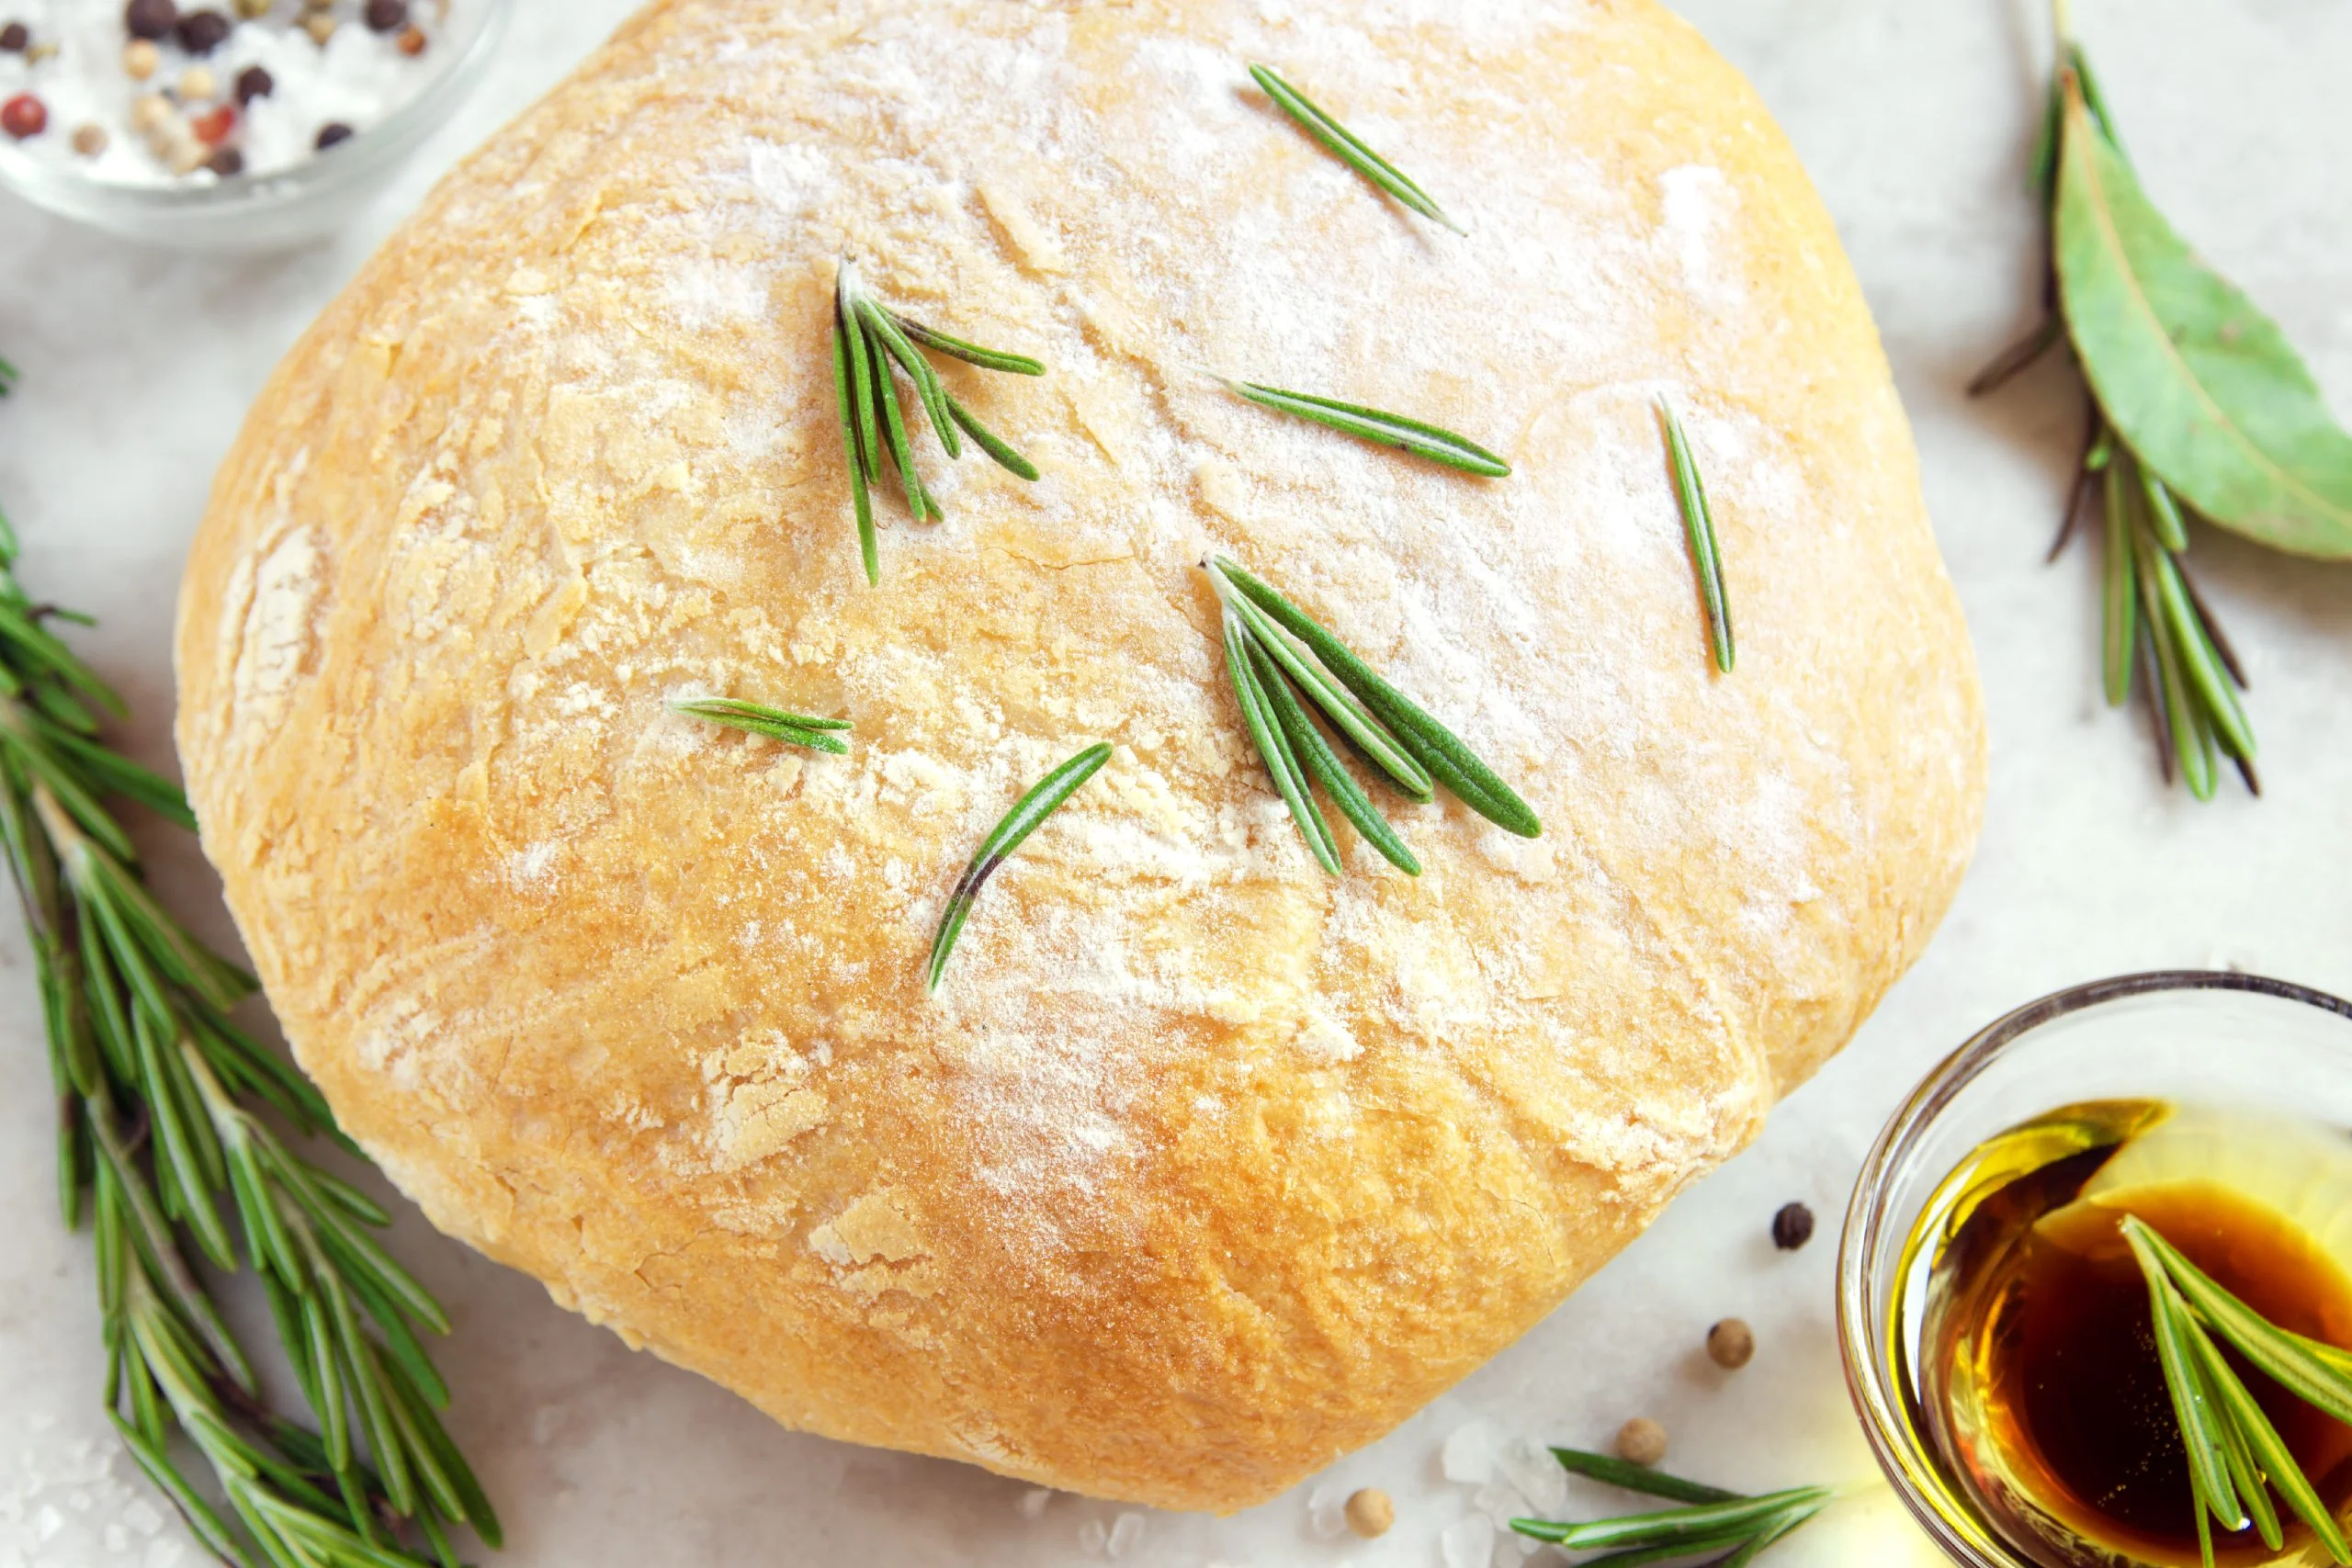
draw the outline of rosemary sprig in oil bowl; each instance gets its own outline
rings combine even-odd
[[[994,828],[973,856],[949,898],[935,934],[926,970],[926,989],[936,991],[944,977],[945,967],[983,886],[1003,862],[1109,761],[1114,750],[1109,743],[1097,743],[1066,761],[1034,785]]]
[[[1487,819],[1522,838],[1540,837],[1543,826],[1532,808],[1454,734],[1399,691],[1296,605],[1226,556],[1202,562],[1219,600],[1227,672],[1250,735],[1317,863],[1331,876],[1343,874],[1337,841],[1311,795],[1317,783],[1368,842],[1407,874],[1419,874],[1419,861],[1353,780],[1308,713],[1309,705],[1395,786],[1415,801],[1429,802],[1439,784]]]
[[[2211,1528],[2232,1532],[2253,1529],[2271,1551],[2284,1546],[2282,1522],[2269,1494],[2275,1489],[2336,1563],[2352,1565],[2352,1544],[2262,1407],[2216,1343],[2217,1337],[2280,1387],[2337,1422],[2352,1425],[2352,1354],[2273,1325],[2207,1275],[2143,1221],[2126,1214],[2120,1228],[2147,1281],[2154,1341],[2187,1457],[2201,1557],[2209,1568],[2214,1561]]]
[[[193,822],[175,787],[106,748],[99,715],[122,713],[119,698],[47,627],[52,613],[30,601],[14,578],[15,540],[0,529],[0,837],[22,901],[43,1010],[59,1114],[58,1194],[67,1224],[92,1223],[107,1370],[103,1402],[127,1449],[209,1552],[241,1568],[456,1568],[449,1527],[465,1522],[495,1546],[498,1518],[438,1420],[449,1393],[417,1336],[448,1329],[441,1308],[371,1235],[390,1218],[364,1194],[297,1154],[259,1113],[266,1110],[299,1133],[341,1138],[318,1091],[235,1023],[228,1010],[254,987],[250,976],[207,949],[161,906],[141,878],[131,840],[107,801],[135,800],[185,828]],[[292,1420],[266,1388],[190,1251],[221,1272],[253,1269],[317,1430]],[[200,1458],[210,1483],[199,1485],[184,1464]]]
[[[2335,423],[2313,378],[2278,326],[2240,290],[2204,265],[2154,206],[2124,151],[2106,95],[2061,0],[2053,7],[2059,51],[2032,173],[2052,231],[2043,321],[1978,376],[1971,393],[1988,393],[2063,343],[2088,386],[2089,425],[2060,548],[2086,494],[2100,490],[2106,515],[2105,664],[2109,699],[2120,704],[2139,666],[2166,777],[2177,768],[2193,793],[2210,799],[2222,754],[2256,787],[2252,731],[2236,695],[2245,675],[2180,558],[2189,537],[2182,520],[2199,518],[2288,553],[2332,558],[2352,556],[2352,436]]]
[[[1272,101],[1314,139],[1372,184],[1411,210],[1463,236],[1468,231],[1453,220],[1423,188],[1291,85],[1272,66],[1251,63],[1249,73]]]
[[[1812,1518],[1836,1498],[1833,1487],[1806,1486],[1751,1496],[1696,1483],[1606,1455],[1555,1447],[1554,1456],[1571,1472],[1637,1494],[1668,1499],[1681,1506],[1582,1522],[1513,1518],[1512,1530],[1569,1551],[1600,1551],[1605,1554],[1588,1559],[1582,1568],[1633,1568],[1650,1562],[1706,1559],[1720,1568],[1742,1568]]]
[[[870,584],[879,581],[878,545],[873,513],[872,490],[882,481],[885,457],[897,474],[910,513],[917,524],[941,518],[944,513],[922,479],[893,368],[907,378],[940,445],[951,459],[960,458],[965,434],[998,464],[1026,481],[1039,479],[1035,466],[990,431],[948,390],[921,350],[924,348],[993,372],[1036,377],[1046,373],[1043,364],[1025,355],[982,347],[892,312],[871,295],[854,264],[844,258],[838,265],[831,335],[832,377],[864,568]]]

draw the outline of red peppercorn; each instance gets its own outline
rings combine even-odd
[[[41,100],[30,93],[21,93],[0,104],[0,130],[14,139],[21,141],[39,135],[45,130],[48,122],[48,111]]]
[[[218,146],[228,139],[237,126],[239,117],[237,108],[233,104],[224,103],[190,121],[191,129],[199,141],[209,146]]]

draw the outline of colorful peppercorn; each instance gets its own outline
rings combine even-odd
[[[407,0],[368,0],[363,15],[367,27],[379,33],[391,33],[407,25],[409,8]]]
[[[48,111],[42,100],[29,93],[19,93],[0,105],[0,130],[16,140],[22,141],[40,134],[48,125]]]
[[[125,11],[125,26],[131,38],[152,41],[160,40],[171,34],[179,20],[175,0],[130,0]]]

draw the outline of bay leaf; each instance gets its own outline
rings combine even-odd
[[[2327,558],[2352,558],[2352,436],[2335,422],[2313,378],[2279,328],[2240,290],[2203,264],[2151,203],[2131,166],[2093,118],[2078,79],[2066,77],[2056,210],[2056,261],[2070,337],[2108,419],[2139,457],[2175,493],[2212,522],[2285,552]]]

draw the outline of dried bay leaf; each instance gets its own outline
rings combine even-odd
[[[2281,331],[2244,293],[2203,264],[2151,203],[2125,159],[2095,124],[2077,76],[2066,79],[2055,215],[2057,271],[2071,339],[2107,417],[2145,465],[2201,514],[2252,539],[2290,553],[2330,558],[2352,557],[2352,436],[2334,421],[2315,381]]]

